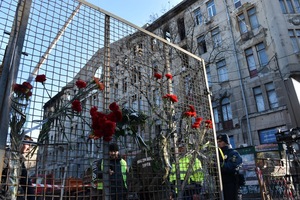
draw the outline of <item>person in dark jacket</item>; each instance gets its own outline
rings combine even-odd
[[[109,172],[108,170],[109,176],[110,196],[110,200],[125,200],[127,196],[127,164],[125,160],[120,157],[118,144],[114,143],[113,143],[109,145],[109,154],[110,158],[109,165]],[[97,199],[102,199],[103,182],[102,181],[103,165],[103,161],[102,159],[98,162],[94,162],[97,163],[97,171],[93,169],[93,177],[97,177],[99,179],[96,179],[97,183],[97,189],[98,191],[96,195]],[[95,194],[92,195],[95,196]]]
[[[239,153],[231,147],[229,138],[227,134],[222,134],[217,137],[217,141],[219,149],[219,155],[220,159],[221,171],[223,190],[224,200],[237,200],[238,198],[239,182],[238,184],[237,175],[238,171],[242,164],[242,159]]]
[[[35,191],[30,178],[29,179],[27,169],[24,162],[25,160],[25,156],[27,156],[31,149],[31,145],[33,141],[33,140],[30,136],[26,135],[24,137],[23,144],[20,151],[22,155],[21,154],[20,162],[21,166],[19,178],[19,185],[21,186],[19,189],[22,193],[24,197],[27,197],[27,200],[34,200],[35,198]],[[9,161],[10,157],[9,154],[12,153],[10,149],[7,149],[5,158],[4,159],[4,165],[3,169],[1,182],[4,187],[0,190],[2,190],[2,193],[4,196],[8,189],[5,185],[10,167],[14,167],[13,166],[9,166]]]

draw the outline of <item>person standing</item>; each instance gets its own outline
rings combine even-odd
[[[242,158],[238,152],[236,150],[232,149],[229,138],[227,134],[222,134],[217,137],[217,141],[219,149],[219,153],[220,161],[221,171],[223,190],[224,200],[236,200],[238,199],[238,195],[239,185],[237,178],[238,171],[242,164]]]
[[[126,182],[127,176],[127,164],[125,160],[120,157],[118,144],[114,143],[113,143],[109,145],[109,158],[110,156],[109,165],[109,172],[108,170],[109,176],[110,196],[110,200],[125,200],[127,196],[127,186]],[[101,199],[102,192],[103,188],[102,176],[103,172],[103,160],[100,160],[100,162],[96,162],[94,163],[98,163],[97,170],[93,170],[93,177],[98,177],[97,181],[97,185],[98,195],[97,199]]]
[[[201,161],[196,157],[192,167],[191,170],[190,176],[187,182],[183,192],[183,200],[192,200],[196,198],[199,198],[204,177],[202,167]],[[185,177],[188,172],[192,159],[192,155],[188,154],[188,156],[186,150],[186,145],[185,143],[181,143],[178,147],[179,157],[179,172],[180,180],[181,184],[185,179]],[[170,182],[173,186],[176,185],[176,166],[173,162],[169,178]],[[175,187],[175,191],[177,194],[177,188],[181,187],[182,186],[180,185]]]
[[[21,155],[22,154],[20,158],[21,169],[19,176],[19,184],[22,188],[19,188],[23,194],[23,196],[27,198],[27,200],[34,200],[35,198],[35,191],[30,178],[28,177],[28,173],[27,169],[25,165],[25,157],[27,156],[31,149],[31,145],[33,141],[33,140],[30,136],[26,135],[24,137],[20,151]],[[8,188],[5,185],[9,171],[9,168],[11,167],[13,168],[14,166],[9,166],[9,161],[10,157],[9,154],[12,153],[10,149],[7,149],[6,153],[6,157],[4,159],[4,165],[2,174],[2,178],[1,180],[3,188],[1,188],[3,196],[7,192]],[[20,199],[19,196],[18,199]]]

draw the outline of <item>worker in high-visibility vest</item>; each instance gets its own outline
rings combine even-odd
[[[200,194],[203,181],[204,177],[202,167],[201,161],[197,158],[195,158],[195,160],[192,166],[190,176],[187,182],[183,192],[183,197],[182,199],[187,200],[191,200],[196,197],[194,196],[199,196]],[[188,154],[187,156],[186,151],[186,145],[185,143],[181,143],[178,147],[179,157],[180,155],[178,166],[179,164],[179,171],[180,185],[179,185],[175,186],[176,184],[177,180],[176,171],[176,166],[173,162],[172,167],[169,178],[170,182],[175,188],[175,193],[178,193],[178,188],[181,187],[182,182],[185,180],[185,177],[188,171],[188,169],[192,160],[192,155]]]
[[[109,145],[109,155],[110,159],[109,168],[108,174],[109,172],[109,180],[110,196],[110,200],[125,200],[127,195],[127,186],[126,182],[127,174],[127,164],[125,160],[120,157],[118,144],[114,143],[113,143]],[[96,181],[97,193],[97,198],[95,199],[103,199],[101,198],[103,187],[102,177],[103,169],[103,160],[101,159],[100,161],[96,162],[98,166],[93,168],[93,177],[96,177]]]

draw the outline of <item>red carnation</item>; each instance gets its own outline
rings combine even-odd
[[[116,102],[114,102],[109,105],[109,109],[112,111],[116,111],[119,110],[119,107]]]
[[[212,121],[210,120],[206,120],[205,123],[206,128],[212,129],[213,128]]]
[[[74,100],[72,103],[72,108],[74,111],[81,112],[82,111],[81,102],[78,100]]]
[[[113,136],[114,132],[115,134],[116,123],[112,121],[108,120],[106,120],[104,124],[104,130],[103,128],[104,136]]]
[[[168,74],[165,74],[165,77],[168,79],[172,80],[172,75],[170,73],[166,73]]]
[[[90,109],[90,113],[92,118],[92,123],[93,133],[90,137],[95,139],[102,138],[102,136],[104,141],[111,141],[112,138],[116,130],[116,122],[118,122],[122,120],[122,114],[116,102],[113,102],[113,103],[109,105],[109,108],[112,112],[108,114],[105,114],[97,111],[97,107],[93,107]]]
[[[18,94],[25,94],[26,90],[23,85],[19,84],[14,84],[13,87],[13,91]]]
[[[192,124],[192,128],[194,128],[195,129],[200,127],[201,121],[204,119],[200,117],[198,119],[197,117],[193,125]]]
[[[84,88],[88,85],[87,84],[86,82],[82,80],[78,80],[77,82],[76,80],[76,85],[79,89]]]
[[[90,115],[93,116],[96,114],[97,114],[97,108],[98,107],[94,106],[90,109]]]
[[[114,122],[120,122],[122,119],[122,114],[120,110],[116,110],[118,111],[111,112],[108,116],[107,114],[107,119]]]
[[[196,115],[196,111],[194,107],[195,106],[189,105],[189,107],[190,109],[184,113],[185,116],[190,117],[196,117],[197,113]]]
[[[174,103],[179,101],[178,100],[178,99],[176,95],[172,94],[167,94],[164,96],[162,97],[170,100],[170,101]]]
[[[21,84],[29,90],[30,90],[34,87],[28,82],[23,82],[23,84]]]
[[[37,75],[35,79],[36,82],[39,82],[44,83],[46,81],[46,77],[43,73],[42,75]]]
[[[154,77],[157,79],[161,79],[162,77],[162,75],[156,72],[155,74],[154,72]]]

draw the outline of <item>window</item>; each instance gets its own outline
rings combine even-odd
[[[228,81],[228,76],[226,64],[225,60],[222,60],[216,63],[217,66],[217,69],[219,81],[220,82]]]
[[[238,21],[239,27],[241,34],[248,32],[247,25],[245,21],[245,16],[242,12],[242,14],[238,15]]]
[[[300,13],[300,0],[294,0],[295,9],[297,13]]]
[[[153,90],[153,102],[154,102],[156,106],[160,106],[161,105],[161,101],[160,94],[158,89],[154,89],[156,90]]]
[[[211,87],[211,76],[210,67],[208,66],[206,66],[206,72],[208,84],[209,87]]]
[[[185,29],[184,19],[182,18],[181,18],[177,20],[178,32],[181,40],[184,40],[186,36]]]
[[[250,77],[252,78],[256,76],[257,76],[257,69],[255,63],[255,61],[253,53],[252,48],[247,49],[245,50],[246,58],[247,63],[249,72],[250,73]]]
[[[283,14],[286,14],[291,13],[289,14],[296,13],[300,13],[300,1],[298,0],[279,0],[279,3]]]
[[[270,128],[272,129],[268,129],[260,130],[258,132],[261,145],[262,144],[277,143],[276,136],[275,134],[278,132],[278,128]]]
[[[255,46],[255,48],[252,47],[245,50],[245,54],[249,72],[251,78],[255,77],[258,73],[256,65],[257,66],[263,67],[267,65],[269,61],[268,62],[268,57],[266,53],[265,46],[263,42],[261,42]]]
[[[222,108],[222,113],[223,125],[223,129],[227,129],[226,130],[234,128],[233,127],[232,116],[232,112],[230,103],[229,98],[223,98],[221,102]]]
[[[169,29],[168,28],[164,30],[164,39],[165,39],[170,42],[171,42],[171,35]]]
[[[257,110],[259,112],[263,111],[265,110],[265,106],[263,98],[262,91],[260,86],[253,88],[253,91],[256,104]]]
[[[151,49],[152,51],[156,50],[157,45],[157,41],[156,38],[152,38],[151,41]]]
[[[268,63],[268,56],[267,56],[264,43],[263,42],[256,45],[256,49],[258,56],[260,66],[263,67],[267,65]]]
[[[294,53],[298,53],[300,49],[299,50],[300,38],[300,29],[296,29],[296,30],[291,29],[289,30],[288,31],[292,45]]]
[[[116,83],[113,89],[114,91],[114,99],[118,99],[119,97],[119,93],[118,95],[119,87],[118,89],[119,85],[120,84]],[[95,105],[94,103],[93,105]]]
[[[233,0],[235,7],[236,8],[240,7],[241,5],[241,1],[239,0]]]
[[[279,106],[277,96],[275,91],[275,87],[273,82],[272,82],[265,84],[266,91],[268,99],[268,102],[271,109],[276,108]]]
[[[127,91],[127,78],[124,78],[123,81],[123,93],[126,93]]]
[[[158,63],[160,63],[156,60],[155,59],[152,63],[152,75],[155,75],[153,74],[158,72]]]
[[[201,36],[197,38],[198,50],[199,55],[201,55],[207,52],[207,48],[204,34],[203,36]]]
[[[216,131],[224,129],[223,128],[222,123],[220,122],[218,109],[217,104],[216,102],[212,102],[213,111],[214,119],[216,130]]]
[[[291,0],[286,0],[286,2],[288,9],[289,13],[295,13],[295,11]]]
[[[134,110],[138,110],[138,106],[137,95],[133,95],[131,98],[132,107]]]
[[[214,0],[209,0],[211,1],[208,1],[206,5],[207,5],[207,7],[208,17],[212,17],[216,15],[216,10],[214,2]]]
[[[252,29],[258,28],[259,26],[258,20],[256,14],[256,8],[254,7],[247,11],[248,15],[251,28]]]
[[[201,25],[203,22],[203,17],[201,13],[200,8],[196,8],[198,9],[194,10],[195,24],[197,25]]]
[[[255,29],[259,27],[259,24],[256,13],[256,9],[257,8],[253,7],[252,8],[248,10],[237,15],[237,20],[239,27],[240,33],[242,34],[247,33],[247,32]]]
[[[283,14],[286,14],[287,12],[286,6],[284,0],[279,0],[280,6]]]
[[[214,47],[218,47],[221,46],[222,40],[221,42],[221,37],[219,28],[215,28],[217,29],[212,30],[211,34],[212,34],[213,45]]]

